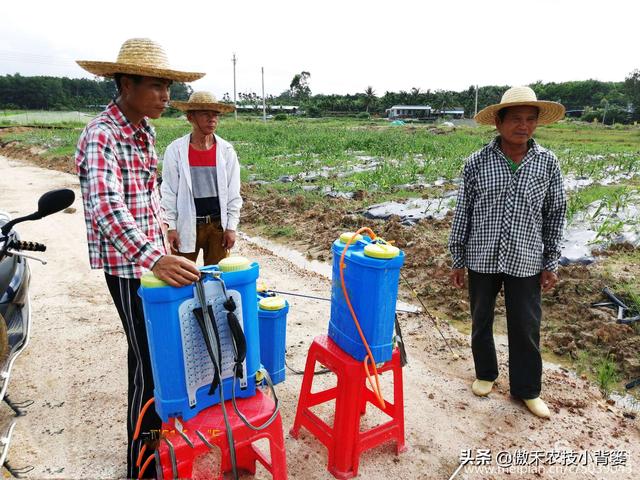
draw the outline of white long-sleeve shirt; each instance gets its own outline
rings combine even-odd
[[[196,243],[196,212],[193,194],[188,154],[189,149],[190,133],[173,141],[166,149],[163,162],[161,191],[162,195],[162,206],[165,212],[165,219],[170,230],[177,230],[180,243],[179,251],[183,253],[194,252]],[[231,144],[215,134],[216,146],[216,175],[220,208],[222,228],[226,230],[237,230],[242,204],[242,199],[240,195],[240,168],[236,152]]]

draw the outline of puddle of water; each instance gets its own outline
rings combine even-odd
[[[576,177],[571,174],[564,176],[563,183],[566,192],[568,192],[586,187],[593,184],[594,182],[592,179],[584,177]]]
[[[283,245],[258,236],[250,236],[240,231],[240,235],[242,239],[266,249],[276,256],[283,258],[300,268],[317,273],[325,277],[330,279],[332,275],[332,266],[326,263],[315,260],[309,260],[300,252]]]
[[[608,185],[617,184],[624,180],[629,180],[635,177],[636,173],[622,173],[618,172],[618,168],[607,169],[611,174],[595,180],[591,178],[582,176],[576,176],[571,173],[564,175],[563,182],[566,191],[569,192],[581,189],[591,185],[597,184],[605,186]]]
[[[417,199],[413,199],[403,203],[392,201],[374,205],[363,212],[366,218],[387,220],[391,215],[396,215],[400,217],[403,224],[408,225],[412,225],[421,219],[443,219],[452,208],[455,203],[455,198],[457,191],[447,192],[447,196],[442,198]]]
[[[561,246],[562,250],[560,264],[565,265],[572,263],[577,263],[588,264],[593,262],[594,258],[592,254],[593,246],[589,244],[596,238],[597,232],[590,229],[567,229]]]
[[[571,263],[590,263],[594,260],[592,252],[610,245],[625,243],[640,247],[640,196],[636,195],[627,199],[625,204],[620,206],[617,210],[602,205],[601,201],[594,202],[587,207],[585,211],[578,212],[570,224],[565,228],[565,234],[562,244],[562,256],[560,262],[565,265]]]
[[[610,399],[615,401],[615,405],[619,408],[629,411],[633,412],[640,413],[640,401],[631,395],[629,394],[621,395],[616,393],[612,393],[609,397]]]

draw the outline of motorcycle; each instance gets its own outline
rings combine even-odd
[[[67,189],[58,189],[43,194],[39,200],[37,211],[29,215],[12,219],[8,213],[0,211],[0,404],[3,400],[18,416],[23,415],[22,409],[30,404],[26,402],[21,403],[11,402],[7,395],[8,384],[14,362],[27,345],[29,340],[31,317],[29,287],[31,275],[27,259],[39,261],[46,264],[44,260],[25,253],[29,251],[42,252],[46,251],[46,245],[36,242],[22,241],[14,228],[16,224],[30,220],[37,220],[62,210],[70,206],[75,198],[74,191]],[[15,426],[15,419],[0,428],[0,466],[4,466],[15,476],[22,472],[13,469],[5,462],[12,433]]]

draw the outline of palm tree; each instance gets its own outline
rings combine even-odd
[[[410,92],[412,103],[417,104],[418,102],[418,98],[421,92],[419,87],[413,87]]]
[[[369,113],[369,109],[370,107],[377,99],[375,92],[372,86],[367,86],[367,87],[364,92],[365,97],[364,101],[366,108],[366,112]]]

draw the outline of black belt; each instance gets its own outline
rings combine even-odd
[[[198,224],[219,223],[220,221],[220,216],[208,215],[206,216],[196,216],[196,224]]]

